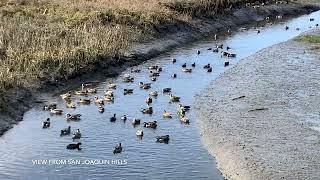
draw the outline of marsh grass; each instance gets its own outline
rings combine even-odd
[[[318,35],[304,35],[306,36],[301,36],[296,39],[301,42],[314,43],[320,43],[320,36]]]
[[[66,79],[80,72],[90,71],[89,65],[121,55],[129,48],[132,43],[156,36],[154,29],[168,23],[183,21],[186,23],[193,18],[199,16],[214,15],[219,9],[241,2],[245,3],[251,1],[235,0],[162,0],[164,1],[156,0],[2,0],[0,3],[0,92],[4,92],[8,89],[14,87],[19,87],[34,88],[40,80],[55,79]]]

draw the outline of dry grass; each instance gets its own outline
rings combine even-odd
[[[193,18],[199,14],[204,15],[211,15],[218,11],[219,8],[226,7],[233,3],[245,2],[242,0],[236,0],[232,1],[226,0],[135,0],[0,0],[0,92],[3,92],[9,88],[18,86],[27,87],[33,87],[41,80],[52,78],[66,78],[75,75],[79,72],[88,71],[87,65],[112,57],[120,55],[135,41],[152,37],[154,32],[153,28],[170,22],[183,21],[187,21]]]

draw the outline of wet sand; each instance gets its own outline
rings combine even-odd
[[[233,179],[318,179],[320,175],[320,133],[313,127],[315,122],[320,120],[320,55],[319,49],[315,50],[316,46],[291,40],[263,50],[254,55],[243,60],[233,68],[228,70],[212,83],[208,87],[197,100],[197,108],[202,139],[208,150],[217,160],[218,166],[226,178]],[[320,34],[319,30],[311,33]]]

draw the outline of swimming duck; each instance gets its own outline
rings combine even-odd
[[[228,46],[226,47],[227,51],[230,49],[232,49]]]
[[[52,109],[56,109],[57,108],[57,104],[53,103],[52,104],[46,105],[43,106],[43,110],[48,111]]]
[[[114,97],[107,95],[105,95],[104,98],[105,101],[112,102],[114,101]]]
[[[220,44],[215,47],[218,49],[220,49],[218,48],[223,49],[223,44]]]
[[[64,110],[58,109],[51,109],[50,112],[50,114],[61,115],[63,111]]]
[[[124,89],[124,95],[131,94],[133,93],[133,89]]]
[[[149,73],[149,77],[156,77],[160,76],[160,73],[151,71]]]
[[[207,69],[207,72],[212,72],[212,67],[211,67]]]
[[[164,143],[168,144],[169,140],[169,135],[166,135],[162,136],[157,136],[156,139],[157,139],[156,142],[163,143]]]
[[[141,120],[139,119],[134,118],[132,121],[132,124],[135,126],[140,124]]]
[[[67,147],[65,148],[70,149],[76,149],[80,150],[83,148],[80,148],[81,142],[80,142],[76,144],[71,144],[67,145]]]
[[[59,96],[64,100],[72,98],[71,97],[71,92],[70,91],[66,93]]]
[[[66,113],[66,118],[67,120],[71,120],[76,121],[81,119],[80,116],[81,118],[81,114],[72,114],[72,115],[68,113],[67,115]]]
[[[145,101],[148,105],[152,103],[152,98],[150,97],[148,97]]]
[[[224,64],[225,68],[227,66],[229,66],[229,61],[226,61]]]
[[[170,93],[171,92],[171,88],[164,88],[163,91],[163,93]]]
[[[105,109],[104,107],[100,105],[98,108],[98,110],[100,113],[104,113]]]
[[[219,49],[218,48],[214,48],[213,51],[214,53],[218,53],[219,51]]]
[[[186,124],[189,124],[190,122],[190,121],[186,116],[182,116],[180,119],[180,121]]]
[[[71,132],[71,126],[68,126],[68,128],[62,129],[60,135],[60,136],[69,135]]]
[[[212,49],[213,48],[208,48],[206,49],[211,51]]]
[[[195,67],[196,66],[195,62],[190,66]]]
[[[108,90],[106,91],[105,92],[105,96],[108,96],[113,97],[114,95],[112,90]]]
[[[50,126],[50,118],[46,118],[48,119],[42,123],[42,128],[49,128]]]
[[[81,90],[79,91],[75,91],[75,94],[81,96],[87,96],[88,95],[88,91],[86,90]]]
[[[116,146],[113,151],[113,154],[117,154],[122,152],[122,146],[120,142],[119,145]]]
[[[183,73],[184,72],[191,73],[192,71],[192,69],[186,68],[182,68]]]
[[[165,109],[164,111],[163,116],[165,118],[172,118],[172,114],[168,112],[167,113]]]
[[[66,102],[66,107],[69,108],[74,108],[72,109],[76,108],[76,104],[72,102],[68,102],[67,104]]]
[[[81,137],[81,133],[79,129],[77,129],[77,130],[73,135],[72,139],[74,140],[75,139],[80,139]]]
[[[124,81],[122,82],[134,82],[134,78],[127,74],[125,74],[122,80]]]
[[[144,135],[143,130],[137,130],[136,135],[140,137],[142,137]]]
[[[144,127],[149,128],[153,128],[154,130],[157,126],[157,121],[152,121],[154,122],[144,122]]]
[[[150,89],[151,87],[151,83],[146,83],[140,82],[139,85],[140,88],[146,89]]]
[[[127,120],[127,116],[125,115],[121,117],[121,121],[122,120],[125,122]]]
[[[173,78],[177,78],[177,74],[173,74],[171,77]]]
[[[158,79],[155,77],[151,77],[151,79],[150,80],[154,82],[155,81]]]
[[[170,94],[170,101],[173,102],[179,102],[180,101],[180,97],[176,96],[172,96],[174,95]]]
[[[162,67],[159,67],[155,70],[158,72],[162,72],[163,68],[162,70]]]
[[[286,25],[285,30],[288,30],[290,28],[287,26]]]
[[[184,106],[181,104],[179,104],[179,106],[178,110],[182,110],[181,109],[185,111],[189,111],[191,107],[189,106]]]
[[[82,104],[90,104],[91,102],[91,100],[89,99],[79,99],[79,103]]]
[[[110,118],[110,122],[115,122],[116,120],[116,114],[114,114],[113,117]]]
[[[103,99],[99,99],[96,95],[94,98],[96,104],[100,105],[104,105],[104,103]]]
[[[109,81],[108,87],[111,89],[116,89],[117,85],[118,84],[110,83]]]
[[[197,54],[200,55],[200,50],[197,50]]]
[[[142,70],[138,69],[131,68],[131,71],[129,72],[134,73],[138,73]]]
[[[257,34],[261,33],[261,31],[259,30],[257,30]]]
[[[151,65],[153,66],[149,66],[148,69],[150,70],[154,70],[158,69],[159,66],[155,65]]]
[[[152,114],[153,112],[153,108],[151,107],[147,108],[142,108],[141,111],[143,114]]]
[[[174,58],[172,58],[172,63],[176,63],[176,59]]]
[[[152,96],[157,97],[158,96],[158,92],[157,91],[153,91],[149,93],[149,96]]]
[[[187,68],[185,67],[187,66],[185,62],[182,66],[182,68]]]
[[[208,64],[203,67],[205,69],[206,69],[210,68],[210,64]]]
[[[97,89],[95,88],[86,88],[87,93],[89,93],[93,94],[97,93]]]
[[[310,18],[310,21],[314,21],[314,18]]]

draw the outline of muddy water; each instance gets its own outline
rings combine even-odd
[[[291,20],[280,22],[272,26],[260,27],[261,33],[257,36],[257,31],[253,29],[243,32],[239,32],[220,42],[231,47],[231,51],[237,54],[237,58],[229,59],[231,66],[223,68],[224,60],[219,55],[205,49],[215,46],[216,41],[210,39],[189,45],[142,64],[135,68],[142,69],[141,73],[132,74],[135,78],[135,83],[122,83],[120,77],[114,78],[108,78],[98,86],[97,96],[102,97],[109,82],[117,83],[119,87],[115,91],[115,103],[105,105],[106,111],[102,114],[98,113],[96,105],[80,105],[74,110],[66,109],[62,100],[56,96],[51,96],[44,100],[50,102],[57,102],[59,107],[67,113],[82,113],[82,120],[78,122],[67,122],[63,116],[51,116],[39,107],[32,109],[26,113],[23,121],[0,138],[0,179],[147,179],[222,179],[214,160],[202,145],[194,114],[192,109],[187,115],[191,120],[190,125],[181,124],[176,114],[177,103],[169,103],[169,96],[161,94],[153,101],[154,115],[143,115],[139,110],[148,106],[144,102],[148,91],[138,88],[138,81],[150,82],[146,68],[155,63],[162,67],[163,71],[157,81],[152,83],[152,89],[160,92],[162,88],[169,87],[173,88],[173,94],[181,97],[181,103],[192,106],[196,95],[220,74],[237,63],[240,59],[248,56],[264,48],[289,39],[298,35],[303,31],[309,30],[309,26],[314,26],[320,18],[320,12],[311,14]],[[79,128],[82,133],[82,151],[66,150],[66,145],[73,142],[70,136],[59,137],[60,130],[70,125],[74,131]],[[133,117],[140,118],[144,121],[158,120],[158,129],[144,129],[141,125],[135,128],[129,123]],[[192,73],[188,74],[181,72],[181,65],[186,62],[190,66],[193,62],[197,63]],[[169,144],[155,143],[155,136],[169,134],[171,138]],[[112,149],[120,141],[125,149],[121,154],[113,155]],[[48,117],[51,117],[51,127],[43,130],[40,123]],[[163,109],[174,113],[174,118],[167,120],[162,118]],[[134,133],[139,129],[143,129],[145,134],[142,140],[138,139]],[[213,67],[213,73],[207,73],[202,67],[209,62]],[[123,88],[133,88],[135,92],[131,95],[123,95]],[[116,112],[118,118],[115,123],[110,122],[109,118]],[[125,114],[130,118],[125,123],[119,118]],[[169,77],[175,72],[178,76],[175,80]],[[172,64],[170,58],[176,58],[178,63]],[[291,28],[287,31],[283,30],[286,24]],[[195,54],[198,49],[202,51],[200,55]],[[316,18],[314,22],[309,21],[310,17]],[[300,27],[300,32],[294,29]]]

